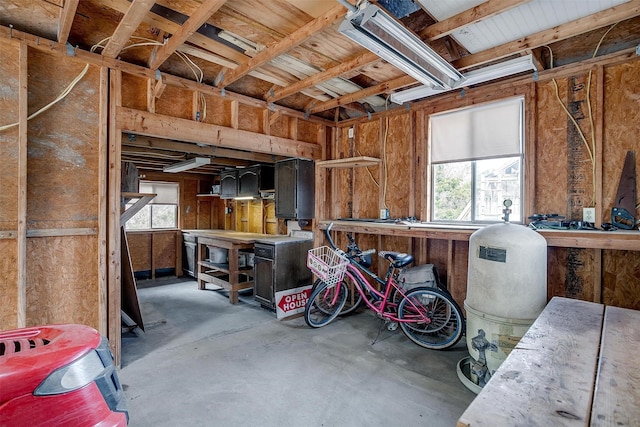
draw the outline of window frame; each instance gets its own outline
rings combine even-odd
[[[477,161],[505,158],[519,159],[520,219],[511,222],[520,224],[525,223],[527,194],[525,194],[527,174],[526,160],[527,146],[527,96],[523,93],[517,93],[510,96],[488,100],[477,104],[471,103],[458,108],[451,108],[446,110],[434,111],[426,116],[427,128],[426,136],[427,142],[427,176],[428,181],[426,194],[428,213],[427,211],[428,222],[437,224],[458,225],[485,225],[499,223],[501,220],[475,220],[477,209],[476,197],[478,193],[476,174],[477,170]],[[520,99],[521,109],[519,129],[520,138],[519,149],[519,154],[515,156],[501,156],[459,160],[455,161],[433,163],[431,158],[432,148],[432,125],[431,116],[480,107],[484,107],[492,103],[499,103],[513,99]],[[464,163],[465,162],[471,163],[471,203],[470,214],[471,220],[434,219],[436,198],[435,167],[440,164]]]
[[[125,224],[125,230],[129,232],[139,231],[142,232],[157,231],[178,230],[180,222],[179,214],[180,214],[180,182],[166,181],[141,180],[140,185],[149,183],[152,184],[167,184],[175,187],[176,191],[176,203],[154,203],[153,199],[148,203]],[[154,227],[153,214],[153,206],[163,207],[168,206],[173,206],[175,210],[175,225],[168,227]],[[149,228],[128,228],[127,225],[130,221],[142,212],[148,209],[149,211]],[[128,207],[131,203],[127,203]]]

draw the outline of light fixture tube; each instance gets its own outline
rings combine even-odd
[[[355,12],[348,12],[345,21],[339,26],[339,31],[346,36],[374,53],[422,83],[445,89],[451,87],[463,77],[456,69],[418,38],[380,8],[366,2]]]
[[[438,89],[428,85],[419,86],[414,88],[395,93],[391,95],[391,101],[397,104],[402,104],[406,102],[434,95],[445,93],[458,88],[469,86],[528,71],[536,70],[533,60],[532,55],[526,55],[469,72],[464,74],[464,79],[458,83],[451,89]]]
[[[180,172],[196,168],[201,166],[210,164],[210,158],[206,157],[196,157],[171,165],[163,167],[163,172],[174,173]]]

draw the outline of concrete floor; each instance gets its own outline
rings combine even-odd
[[[229,304],[225,293],[198,289],[195,281],[174,281],[140,284],[138,293],[146,331],[141,337],[125,332],[122,341],[122,368],[119,375],[127,396],[131,427],[154,426],[297,426],[455,426],[457,419],[475,396],[462,385],[456,374],[456,363],[467,354],[464,341],[449,351],[433,351],[421,348],[409,341],[400,330],[389,331],[384,328],[374,344],[381,322],[367,311],[338,320],[318,330],[307,327],[302,317],[278,322],[274,314],[261,308],[250,295],[242,297],[238,305]]]

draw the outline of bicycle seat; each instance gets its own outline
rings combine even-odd
[[[414,261],[414,257],[410,254],[397,252],[387,251],[379,251],[378,254],[382,257],[388,261],[396,268],[400,268],[406,266],[410,264]]]

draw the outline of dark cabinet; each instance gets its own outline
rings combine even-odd
[[[257,165],[238,170],[238,190],[237,195],[240,197],[260,197],[262,191],[267,191],[274,190],[274,166],[270,165]]]
[[[220,198],[232,198],[237,196],[238,192],[238,170],[229,170],[227,171],[222,171],[220,175]]]
[[[314,218],[315,205],[315,170],[313,160],[297,159],[288,159],[276,162],[275,167],[275,183],[276,217],[280,218],[299,219],[310,219]]]
[[[263,307],[274,310],[276,302],[275,294],[280,291],[292,289],[312,284],[312,275],[306,264],[307,251],[312,247],[313,240],[297,240],[269,242],[269,240],[255,242],[254,273],[254,297]]]
[[[188,275],[192,277],[196,278],[196,265],[197,261],[196,257],[197,247],[197,237],[194,236],[188,233],[183,233],[183,248],[182,265],[184,274]]]

